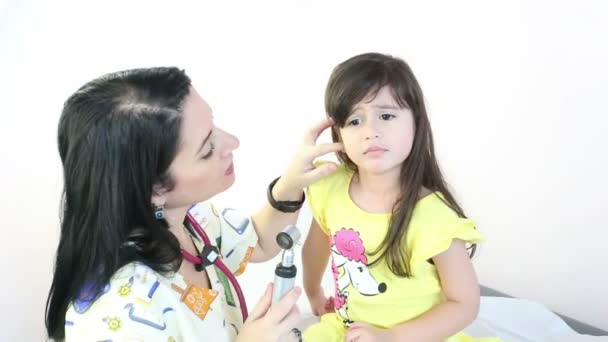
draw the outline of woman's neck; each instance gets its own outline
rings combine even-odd
[[[184,228],[183,222],[184,222],[188,209],[188,207],[181,208],[174,208],[165,210],[165,218],[169,226],[169,230],[177,239],[181,246],[186,246],[190,244],[190,238]]]

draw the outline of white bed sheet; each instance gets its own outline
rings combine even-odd
[[[492,336],[501,338],[505,342],[598,342],[603,341],[608,342],[608,336],[600,337],[579,334],[573,330],[560,318],[543,305],[529,300],[498,297],[488,297],[482,296],[478,318],[464,331],[473,336]],[[309,307],[301,303],[300,308],[305,318],[298,327],[303,330],[319,319],[311,315]]]
[[[502,338],[504,342],[549,342],[608,341],[608,337],[597,337],[579,334],[570,328],[562,319],[540,303],[522,299],[495,297],[486,297],[482,296],[479,315],[475,322],[465,331],[474,336],[496,336]]]

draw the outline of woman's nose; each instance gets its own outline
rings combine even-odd
[[[226,157],[230,155],[233,151],[239,147],[240,143],[239,139],[236,136],[224,131],[222,131],[223,139],[222,143],[223,146],[221,154],[222,157]]]

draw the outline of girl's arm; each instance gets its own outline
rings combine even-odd
[[[309,232],[304,244],[302,253],[303,273],[304,290],[310,301],[314,311],[320,311],[325,304],[326,299],[321,287],[321,283],[324,272],[327,266],[330,255],[329,242],[329,236],[322,231],[317,221],[313,218]],[[315,299],[319,299],[319,303],[315,303]],[[320,314],[323,312],[312,312],[316,314]]]
[[[400,325],[394,328],[395,333],[399,340],[404,339],[419,341],[436,341],[444,339],[461,331],[474,321],[479,311],[480,293],[477,277],[463,240],[455,239],[447,250],[433,258],[447,301],[437,306],[414,320]]]
[[[437,269],[447,301],[435,307],[417,318],[384,331],[364,324],[354,323],[347,336],[348,338],[369,337],[371,339],[361,338],[361,340],[374,340],[380,336],[391,341],[442,341],[466,328],[477,316],[479,310],[480,292],[477,278],[464,241],[458,239],[454,239],[449,249],[432,258]]]

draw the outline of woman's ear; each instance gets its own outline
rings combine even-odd
[[[165,187],[159,184],[155,184],[153,187],[151,202],[152,203],[156,206],[161,207],[165,205],[166,199],[166,195],[167,191]]]

